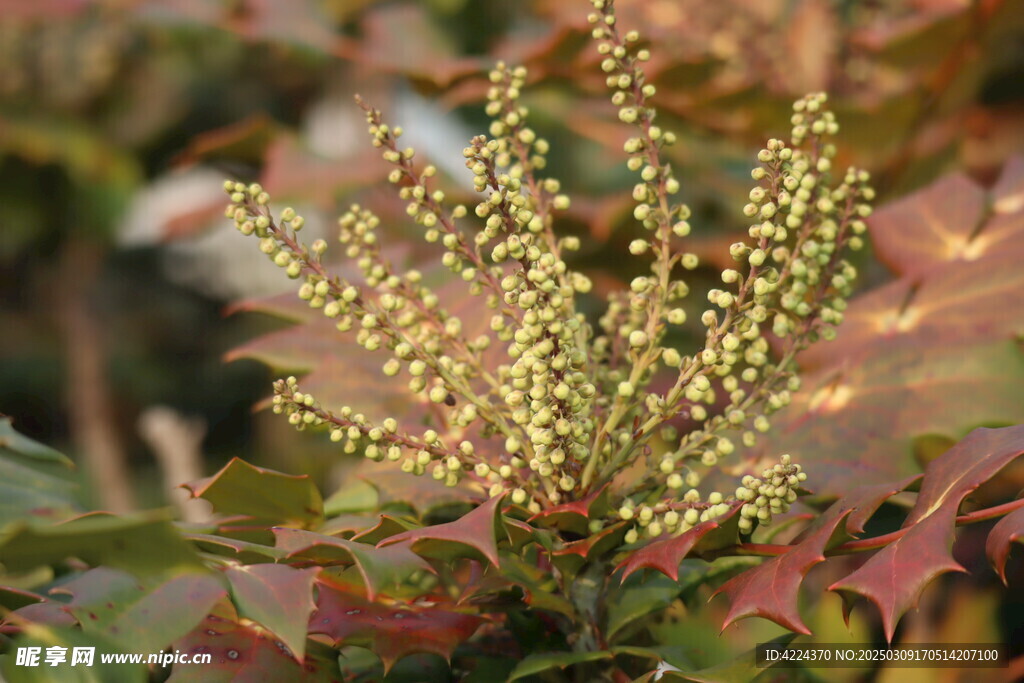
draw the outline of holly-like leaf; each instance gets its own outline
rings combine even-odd
[[[559,652],[532,654],[522,659],[509,676],[508,681],[515,681],[529,676],[536,675],[551,669],[563,669],[578,664],[611,659],[614,655],[608,651],[599,651],[595,652]]]
[[[560,570],[569,575],[575,574],[585,562],[594,558],[600,556],[618,546],[623,542],[627,529],[626,523],[621,522],[611,525],[583,539],[565,544],[562,548],[551,551],[552,561]]]
[[[422,652],[437,654],[449,660],[456,647],[470,638],[484,621],[481,617],[434,607],[396,605],[388,606],[367,600],[338,586],[320,580],[318,584],[317,610],[309,620],[309,632],[330,636],[336,644],[363,645],[373,650],[381,659],[387,671],[399,659],[409,654]]]
[[[949,571],[965,571],[953,558],[951,552],[958,510],[964,498],[1024,451],[1024,425],[999,429],[977,429],[951,449],[928,465],[918,498],[903,525],[906,533],[882,549],[849,576],[834,583],[829,589],[857,594],[866,597],[875,603],[881,613],[887,639],[891,641],[896,624],[900,617],[917,602],[922,591],[936,577]]]
[[[218,578],[208,573],[187,573],[157,583],[151,580],[143,582],[125,573],[100,567],[52,591],[70,594],[72,599],[65,609],[75,617],[85,631],[99,634],[133,652],[157,652],[196,626],[216,603],[226,595],[227,591]]]
[[[194,543],[202,550],[213,553],[227,555],[245,564],[253,564],[269,560],[275,561],[284,557],[286,553],[280,549],[265,545],[222,536],[207,534],[184,534],[186,538]]]
[[[335,653],[311,646],[301,665],[286,645],[266,630],[250,623],[241,623],[230,604],[224,601],[192,631],[173,645],[174,649],[192,657],[198,654],[211,654],[212,663],[201,665],[175,665],[168,681],[172,683],[238,683],[244,681],[302,681],[312,683],[339,683],[343,680],[338,667]]]
[[[994,569],[1005,585],[1007,583],[1005,568],[1010,552],[1012,543],[1024,544],[1024,508],[1016,510],[999,521],[991,530],[986,541],[986,553]]]
[[[456,521],[407,531],[387,538],[379,543],[378,548],[398,543],[408,543],[413,551],[425,557],[448,558],[465,556],[486,559],[497,567],[499,563],[497,545],[499,538],[508,539],[501,520],[500,507],[504,496],[496,496],[485,502]]]
[[[307,560],[321,566],[337,563],[356,565],[364,581],[369,601],[374,599],[380,590],[398,585],[417,571],[434,572],[430,565],[404,545],[377,548],[370,544],[294,529],[275,528],[276,546],[285,551],[290,561]]]
[[[736,620],[755,616],[768,619],[794,632],[810,634],[809,630],[800,617],[798,604],[799,588],[810,569],[825,561],[825,551],[864,529],[864,524],[885,501],[919,479],[916,475],[894,484],[874,485],[860,488],[838,500],[816,520],[814,524],[802,534],[795,545],[782,555],[768,559],[758,566],[735,576],[719,588],[714,595],[725,594],[731,603],[723,624],[723,630]]]
[[[195,552],[162,512],[147,512],[121,517],[98,514],[88,515],[47,527],[14,526],[0,542],[0,560],[9,572],[25,572],[41,565],[50,565],[74,556],[94,566],[104,565],[128,571],[138,575],[160,575],[203,570],[203,566]]]
[[[286,565],[272,564],[229,567],[225,572],[231,587],[231,595],[239,615],[257,622],[275,634],[291,651],[301,663],[305,655],[306,629],[310,615],[315,607],[313,599],[313,584],[321,568],[296,569]]]
[[[795,547],[779,557],[771,558],[757,567],[742,573],[730,580],[717,590],[715,594],[723,593],[730,599],[730,607],[723,624],[723,630],[735,621],[747,617],[757,616],[769,619],[794,632],[810,634],[809,630],[800,617],[798,605],[799,587],[810,569],[825,560],[824,550],[841,526],[851,510],[843,510],[828,516],[829,520]]]
[[[308,475],[290,475],[251,465],[235,457],[215,475],[183,485],[197,498],[202,498],[210,502],[216,511],[223,514],[239,514],[272,521],[285,525],[308,526],[323,520],[323,503],[320,493]]]
[[[661,572],[674,581],[678,579],[679,564],[690,554],[720,548],[735,542],[737,536],[736,525],[739,506],[734,506],[729,512],[715,519],[697,524],[691,529],[677,536],[662,540],[657,540],[630,554],[616,569],[621,570],[623,582],[631,574],[643,568],[650,568]]]
[[[581,499],[558,505],[538,513],[530,518],[530,522],[541,526],[559,529],[581,535],[586,535],[588,531],[588,525],[591,519],[601,517],[607,508],[608,483]]]

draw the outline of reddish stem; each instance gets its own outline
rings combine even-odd
[[[878,549],[896,541],[908,532],[911,526],[884,535],[871,538],[854,540],[826,551],[825,554],[829,556],[855,553]],[[971,512],[957,517],[955,525],[960,526],[998,518],[1024,506],[1024,497],[1004,504]],[[781,556],[796,546],[792,545],[776,544],[743,543],[735,546],[731,549],[717,554],[772,557]]]

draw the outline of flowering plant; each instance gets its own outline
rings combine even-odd
[[[962,501],[1024,450],[1022,427],[977,431],[930,464],[923,476],[851,490],[827,507],[813,499],[795,516],[790,510],[814,483],[790,454],[743,460],[801,387],[795,359],[806,347],[834,339],[857,273],[845,255],[862,247],[874,193],[863,170],[833,168],[838,123],[823,93],[810,94],[793,104],[790,140],[770,139],[758,153],[745,215],[749,238],[728,248],[733,264],[694,312],[685,275],[699,264],[687,247],[692,211],[674,198],[681,188],[662,151],[677,139],[658,124],[644,64],[651,57],[636,31],[620,31],[612,0],[595,0],[589,19],[618,118],[635,132],[624,145],[628,168],[638,174],[633,215],[646,231],[628,249],[649,270],[609,297],[602,315],[588,318],[592,281],[568,265],[581,240],[556,232],[557,216],[571,205],[558,180],[545,174],[550,145],[529,126],[529,111],[519,101],[527,70],[499,63],[490,74],[488,134],[474,137],[462,152],[479,202],[451,205],[433,179],[437,171],[399,143],[403,132],[360,98],[372,144],[392,167],[389,178],[427,242],[440,246],[443,277],[464,285],[476,307],[458,316],[442,298],[436,273],[397,269],[382,245],[381,220],[366,207],[353,206],[338,220],[340,249],[356,264],[361,282],[334,269],[326,240],[301,241],[304,218],[288,207],[275,214],[262,186],[227,180],[228,218],[298,285],[298,298],[369,352],[387,352],[382,373],[403,379],[423,424],[388,416],[373,420],[354,406],[326,404],[293,376],[274,382],[273,409],[300,430],[324,431],[341,451],[379,462],[382,473],[399,469],[409,484],[390,499],[357,483],[325,502],[307,477],[293,477],[233,461],[215,476],[187,485],[222,515],[206,527],[176,527],[154,520],[130,520],[110,533],[143,533],[179,553],[171,567],[126,567],[150,578],[132,594],[139,604],[185,595],[165,639],[183,652],[211,654],[226,678],[273,674],[275,679],[363,679],[421,652],[440,655],[465,679],[628,680],[638,675],[721,681],[720,673],[646,617],[712,587],[729,598],[726,624],[755,615],[794,633],[809,633],[796,602],[807,571],[837,554],[878,551],[855,571],[847,567],[829,589],[867,597],[879,607],[887,637],[934,577],[959,568],[949,553],[955,525],[1006,516],[990,536],[992,562],[1002,573],[1011,543],[1022,535],[1021,500],[960,515]],[[77,607],[108,598],[126,566],[103,555],[67,589]],[[886,500],[918,493],[900,530],[859,539]],[[50,637],[25,623],[67,628],[41,601],[11,616],[31,638]],[[697,314],[705,340],[695,349],[676,349],[666,332]],[[447,508],[428,510],[417,477],[450,490]],[[788,543],[777,543],[772,523],[804,526]],[[100,523],[83,517],[53,533],[82,534]],[[751,676],[757,673],[749,657],[726,664]],[[0,551],[5,565],[18,547],[15,536]],[[189,680],[189,670],[175,668],[174,679]]]

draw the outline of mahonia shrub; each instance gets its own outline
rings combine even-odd
[[[412,654],[442,655],[453,669],[431,675],[479,680],[628,680],[632,677],[734,680],[757,675],[751,654],[717,672],[683,643],[662,642],[647,617],[708,584],[730,600],[725,622],[760,616],[795,634],[810,634],[798,608],[798,594],[809,569],[838,554],[875,553],[828,588],[851,598],[860,594],[876,604],[889,641],[900,618],[936,576],[961,569],[950,553],[956,525],[1003,517],[989,535],[988,556],[1003,579],[1011,544],[1024,536],[1024,499],[961,514],[963,500],[1024,451],[1024,427],[976,431],[929,465],[924,475],[856,488],[829,505],[811,499],[799,515],[786,514],[814,482],[790,454],[744,459],[801,386],[794,358],[802,349],[834,338],[857,272],[845,255],[861,248],[874,193],[863,170],[832,168],[839,125],[823,92],[794,102],[789,140],[771,139],[757,154],[745,215],[749,238],[728,248],[734,266],[695,304],[685,275],[699,264],[687,247],[692,212],[676,199],[681,186],[662,154],[677,138],[658,124],[643,64],[651,57],[636,31],[619,31],[612,0],[594,0],[589,19],[617,117],[634,131],[623,147],[629,169],[637,174],[633,215],[646,232],[628,246],[642,274],[608,298],[603,314],[591,320],[582,311],[592,280],[568,265],[581,240],[555,232],[557,216],[571,205],[558,180],[545,174],[550,145],[529,126],[529,111],[519,101],[528,73],[501,63],[490,73],[488,133],[471,139],[462,154],[479,201],[474,206],[452,205],[433,180],[437,170],[400,143],[403,131],[362,99],[371,143],[391,166],[390,181],[428,243],[437,245],[445,278],[460,285],[490,321],[480,334],[429,286],[437,274],[395,268],[382,244],[381,220],[366,207],[352,206],[339,220],[338,247],[361,277],[344,277],[326,263],[327,240],[301,241],[304,218],[288,207],[276,213],[260,185],[227,180],[228,218],[297,284],[299,299],[366,350],[387,352],[381,373],[406,383],[412,405],[424,406],[422,423],[396,415],[372,421],[355,406],[326,404],[293,376],[274,382],[273,410],[300,430],[322,431],[344,452],[449,488],[462,504],[445,517],[423,515],[411,485],[406,505],[366,503],[356,494],[329,507],[308,480],[233,461],[215,476],[186,485],[222,515],[202,527],[84,518],[63,524],[50,535],[114,532],[176,552],[174,570],[130,563],[105,545],[75,550],[87,560],[60,590],[73,598],[67,611],[45,595],[11,615],[7,624],[35,642],[62,642],[38,624],[93,629],[82,605],[100,604],[127,571],[148,576],[132,599],[168,611],[166,595],[184,595],[163,635],[181,653],[209,653],[224,680],[367,680]],[[861,538],[878,509],[895,495],[917,496],[901,528],[881,536]],[[699,318],[704,343],[684,351],[667,342],[668,330]],[[23,535],[0,543],[0,563],[26,568]],[[781,544],[768,527],[781,515],[804,530]],[[172,680],[208,680],[209,670],[174,666]],[[128,607],[112,624],[132,623]]]

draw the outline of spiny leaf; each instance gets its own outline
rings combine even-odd
[[[387,671],[399,659],[409,654],[421,652],[433,653],[449,659],[456,646],[468,640],[485,620],[480,617],[435,607],[406,606],[396,605],[391,607],[370,601],[322,580],[318,584],[317,610],[309,620],[309,632],[330,636],[336,644],[366,645],[379,656]]]
[[[623,582],[631,574],[643,568],[650,568],[659,571],[675,581],[678,577],[679,566],[683,559],[691,553],[724,546],[734,541],[737,534],[735,527],[739,506],[734,506],[728,513],[711,521],[699,523],[691,529],[678,536],[662,540],[657,540],[632,553],[615,568],[622,571]],[[732,536],[724,542],[725,538]]]
[[[730,599],[730,607],[723,623],[723,630],[739,619],[756,616],[768,619],[794,632],[810,634],[809,630],[800,617],[798,603],[799,587],[810,569],[825,560],[824,550],[839,528],[851,510],[842,510],[827,517],[828,521],[800,543],[783,555],[769,559],[757,567],[742,573],[730,580],[718,589],[715,594],[723,593]]]
[[[866,597],[875,603],[881,613],[887,639],[891,641],[896,624],[900,617],[916,603],[925,587],[936,577],[949,571],[964,571],[951,555],[957,513],[964,498],[1024,451],[1024,425],[999,429],[977,429],[950,450],[928,465],[917,501],[903,525],[905,534],[878,552],[856,571],[830,586],[829,590],[850,592]]]
[[[513,681],[547,671],[554,668],[563,669],[577,664],[611,659],[614,655],[606,650],[596,652],[559,652],[535,654],[530,655],[521,660],[509,676],[508,681]]]
[[[242,625],[230,604],[226,601],[219,604],[199,626],[173,645],[174,649],[189,655],[208,654],[212,657],[211,663],[198,667],[194,665],[175,665],[168,683],[240,683],[244,681],[301,681],[311,683],[339,683],[343,679],[338,668],[335,653],[310,646],[309,652],[302,663],[297,662],[289,648],[266,630],[248,623]]]
[[[25,572],[41,565],[48,565],[63,561],[70,557],[76,557],[92,565],[104,565],[125,570],[138,575],[164,574],[202,570],[203,566],[195,552],[162,512],[147,512],[121,517],[98,514],[85,516],[52,526],[40,527],[21,525],[10,529],[0,542],[0,560],[10,572]]]
[[[188,533],[184,534],[185,538],[196,544],[199,548],[208,552],[226,555],[246,564],[262,562],[268,559],[275,561],[284,557],[286,553],[280,549],[265,545],[217,535]]]
[[[1024,421],[1024,356],[1017,337],[1024,328],[1024,269],[1018,267],[1024,255],[1024,159],[1009,163],[998,185],[988,193],[963,176],[946,177],[924,191],[880,209],[870,222],[876,247],[902,277],[855,298],[847,309],[835,344],[815,345],[798,355],[806,390],[794,396],[794,405],[780,416],[764,448],[772,452],[791,452],[798,458],[816,458],[815,490],[841,495],[849,478],[881,482],[918,470],[911,448],[914,438],[933,434],[958,439],[973,427],[995,423],[1015,424]]]
[[[544,526],[569,531],[581,535],[587,535],[589,520],[602,516],[607,507],[608,483],[581,499],[558,505],[538,513],[531,517],[528,521]]]
[[[257,518],[271,520],[284,524],[309,525],[323,519],[323,502],[319,492],[308,475],[290,475],[251,465],[235,457],[215,475],[184,485],[195,498],[202,498],[210,502],[218,513],[249,515]]]
[[[1010,552],[1012,543],[1024,543],[1024,508],[1021,508],[1004,517],[991,529],[986,542],[986,553],[994,569],[1005,585],[1007,583],[1005,568]]]
[[[294,529],[275,528],[276,546],[286,552],[289,560],[308,560],[322,566],[334,563],[355,564],[364,580],[368,599],[372,601],[381,589],[396,586],[417,571],[434,572],[430,565],[404,545],[380,548],[365,543]]]
[[[582,539],[568,543],[562,547],[551,552],[552,562],[558,566],[560,570],[571,575],[576,573],[585,562],[599,556],[621,544],[627,531],[627,524],[622,522],[611,525],[594,534]]]
[[[299,569],[277,564],[254,565],[230,567],[224,571],[230,583],[232,598],[240,616],[254,620],[275,634],[291,651],[301,663],[305,655],[306,629],[310,615],[315,607],[313,599],[313,583],[320,571],[319,567]]]
[[[499,564],[497,546],[498,536],[508,537],[500,520],[500,505],[504,496],[495,496],[454,522],[411,530],[387,538],[379,543],[378,547],[388,546],[397,543],[408,543],[414,551],[423,556],[447,558],[455,556],[465,556],[467,549],[473,557],[483,556],[495,566]]]
[[[798,603],[799,589],[809,570],[825,560],[825,551],[850,538],[852,534],[861,533],[867,521],[887,499],[916,482],[921,477],[913,476],[896,483],[868,486],[857,489],[836,502],[817,519],[813,525],[803,532],[790,550],[734,577],[719,588],[714,595],[724,594],[730,599],[730,607],[723,624],[723,630],[738,619],[755,616],[771,620],[789,630],[806,634],[811,633],[800,617]]]

